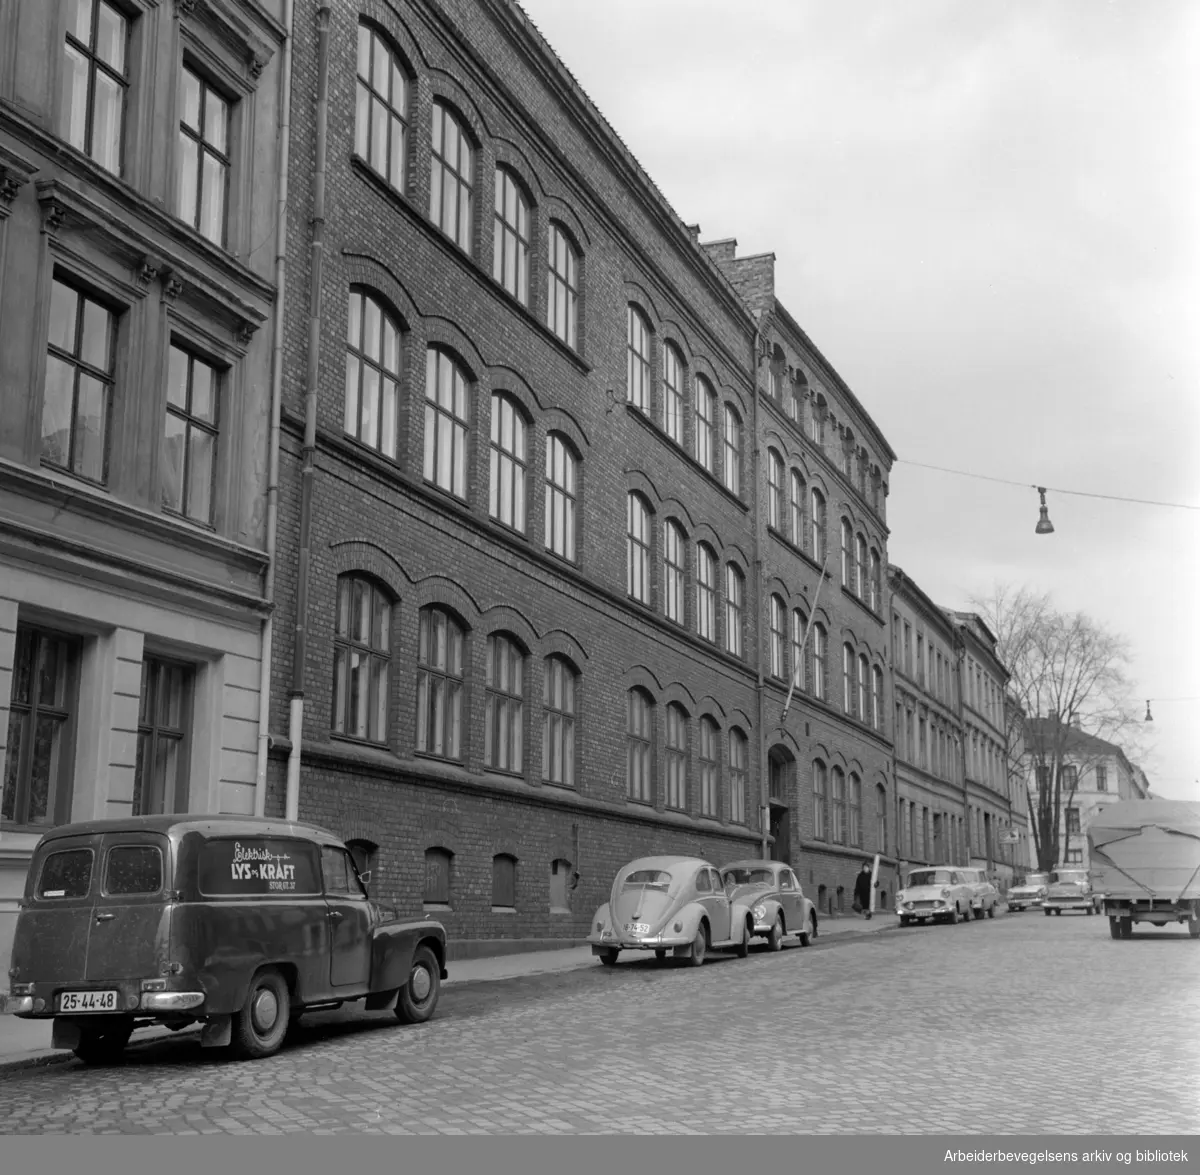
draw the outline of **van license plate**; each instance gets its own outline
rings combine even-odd
[[[109,1012],[118,1010],[118,992],[114,990],[107,991],[85,991],[65,992],[60,995],[59,1011],[65,1013]]]

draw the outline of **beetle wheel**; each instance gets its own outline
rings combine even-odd
[[[599,958],[602,965],[609,967],[615,966],[617,962],[619,952],[615,949],[608,949],[599,954]]]
[[[693,941],[689,960],[690,966],[699,967],[704,963],[706,957],[708,945],[708,932],[706,923],[701,922],[697,929],[697,933]]]
[[[414,953],[408,980],[400,990],[395,1007],[396,1017],[405,1023],[423,1023],[433,1015],[440,993],[440,967],[432,949],[427,945],[421,944]]]
[[[782,950],[784,934],[784,927],[781,915],[777,913],[771,928],[768,938],[768,949],[773,952],[777,952]]]
[[[247,1059],[263,1058],[276,1052],[282,1044],[290,1023],[290,998],[287,985],[282,975],[274,968],[266,968],[257,973],[251,982],[244,1006],[233,1016],[232,1033],[232,1045],[236,1054]]]
[[[747,918],[744,928],[744,932],[742,940],[736,945],[735,952],[738,958],[746,958],[749,953],[750,940],[753,936],[753,926],[751,920]]]
[[[815,915],[810,914],[807,924],[806,930],[800,933],[798,937],[801,947],[809,947],[818,935],[816,920]]]
[[[133,1018],[122,1017],[113,1019],[116,1023],[81,1026],[79,1043],[73,1051],[80,1060],[89,1065],[113,1064],[119,1060],[128,1042],[133,1030]]]

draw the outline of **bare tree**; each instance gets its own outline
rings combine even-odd
[[[1092,741],[1130,746],[1144,736],[1132,702],[1128,641],[1085,614],[1057,611],[1049,595],[998,583],[989,598],[971,601],[997,637],[997,653],[1010,672],[1009,691],[1017,705],[1010,708],[1009,771],[1026,797],[1039,871],[1050,871],[1066,858],[1071,833],[1062,822],[1062,812],[1071,808],[1081,776],[1111,752]]]

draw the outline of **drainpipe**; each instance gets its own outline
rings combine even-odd
[[[759,412],[757,375],[762,332],[755,326],[751,364],[752,387],[751,391],[752,429],[754,440],[752,455],[752,469],[753,553],[755,568],[755,596],[757,603],[755,626],[757,717],[759,736],[758,756],[760,776],[760,819],[762,860],[770,859],[769,806],[769,773],[767,759],[767,742],[762,630],[763,610],[765,606],[763,564],[761,551],[760,524],[761,517],[759,476],[761,440],[758,427]]]
[[[300,533],[292,683],[290,694],[289,736],[291,746],[287,768],[286,817],[290,822],[298,819],[307,635],[307,622],[312,523],[312,507],[316,438],[316,420],[320,354],[322,269],[323,263],[329,79],[329,28],[331,7],[327,0],[319,5],[317,16],[318,81],[316,107],[316,148],[312,187],[313,203],[309,290],[310,294],[310,314],[305,399],[305,427],[302,453]]]
[[[967,858],[967,865],[970,866],[972,854],[972,822],[970,818],[969,787],[967,768],[967,745],[964,703],[964,678],[965,646],[960,635],[956,634],[956,673],[957,695],[956,709],[959,722],[959,738],[960,744],[959,763],[962,776],[964,822],[965,828],[964,845]]]
[[[292,36],[295,0],[285,0],[284,23],[286,29],[281,66],[281,80],[277,193],[275,269],[276,298],[274,312],[271,370],[271,411],[269,441],[266,528],[267,565],[263,596],[269,608],[262,627],[255,803],[255,816],[265,816],[268,757],[270,742],[269,728],[278,504],[278,485],[286,267],[288,176],[290,156],[290,114],[292,71]]]

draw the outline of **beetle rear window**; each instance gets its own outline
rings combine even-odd
[[[106,861],[104,891],[110,895],[148,895],[158,893],[162,887],[162,858],[159,848],[149,845],[128,845],[111,848],[108,852]]]
[[[214,839],[206,842],[201,851],[198,872],[199,890],[207,896],[314,896],[322,893],[317,847],[311,843],[292,839],[248,837]]]
[[[667,872],[654,870],[638,870],[627,874],[624,884],[635,886],[646,886],[665,889],[669,888],[671,881],[671,874]]]
[[[89,894],[94,852],[90,849],[76,849],[51,853],[44,861],[36,893],[39,899],[83,898]]]

